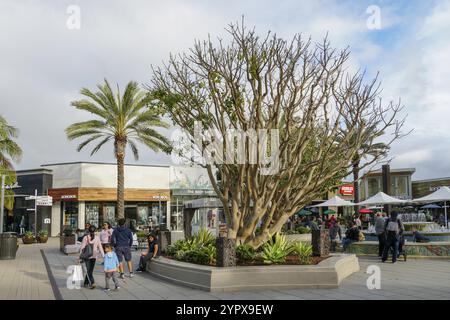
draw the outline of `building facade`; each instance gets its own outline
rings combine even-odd
[[[33,196],[36,194],[39,196],[43,196],[48,194],[48,190],[52,187],[52,171],[45,169],[37,169],[33,170],[24,170],[16,172],[17,178],[17,183],[13,186],[9,186],[14,192],[14,206],[12,211],[6,213],[6,226],[5,230],[16,232],[20,232],[20,224],[24,223],[24,229],[34,232],[35,231],[46,230],[50,235],[51,227],[51,217],[52,211],[50,206],[37,206],[37,211],[35,216],[34,211],[34,200],[27,200],[27,197]]]
[[[412,176],[416,170],[413,168],[405,168],[403,169],[390,169],[390,190],[389,194],[400,199],[409,200],[413,198],[412,183]],[[368,172],[364,174],[359,183],[360,195],[360,201],[364,200],[371,197],[381,191],[383,191],[382,184],[382,170],[374,170]]]
[[[412,187],[413,197],[416,198],[420,198],[428,195],[439,189],[441,187],[445,186],[450,187],[450,177],[446,177],[444,178],[430,179],[413,181],[412,183]]]

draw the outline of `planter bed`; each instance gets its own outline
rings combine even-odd
[[[182,285],[211,292],[222,292],[283,289],[314,288],[337,288],[343,279],[355,272],[359,271],[359,263],[355,254],[334,254],[314,265],[255,265],[220,268],[212,266],[199,265],[161,257],[154,260],[148,264],[147,269],[153,276]]]

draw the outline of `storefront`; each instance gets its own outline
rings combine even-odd
[[[52,186],[52,173],[50,170],[42,169],[35,169],[33,170],[21,170],[16,172],[17,178],[17,183],[13,186],[9,186],[14,192],[14,206],[12,211],[7,211],[5,222],[6,225],[4,230],[16,232],[20,232],[20,226],[22,222],[23,224],[24,231],[37,231],[44,230],[51,234],[51,206],[37,206],[37,211],[35,216],[34,211],[34,200],[27,200],[27,197],[35,195],[35,192],[39,196],[43,196],[47,195],[48,191]]]
[[[66,228],[77,229],[83,229],[86,223],[99,227],[106,221],[116,226],[117,174],[116,165],[112,164],[80,162],[78,163],[67,163],[47,165],[42,166],[52,171],[53,177],[53,186],[47,193],[53,197],[52,218],[52,235],[55,236]],[[170,225],[170,200],[169,177],[169,166],[125,165],[125,217],[136,229],[143,229],[159,227],[164,228]]]
[[[170,168],[170,181],[171,197],[170,202],[171,206],[170,210],[171,216],[171,231],[183,231],[184,225],[184,219],[183,210],[186,204],[193,200],[205,198],[210,198],[215,199],[216,195],[211,184],[206,170],[198,167],[188,167],[174,166]]]

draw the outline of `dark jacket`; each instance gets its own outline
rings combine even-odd
[[[359,231],[358,227],[354,226],[346,231],[346,238],[351,240],[358,241],[359,241]]]
[[[120,227],[115,228],[112,234],[111,240],[112,244],[116,247],[131,247],[133,243],[133,236],[131,230],[128,228],[118,226]]]

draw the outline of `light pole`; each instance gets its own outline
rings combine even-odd
[[[1,191],[0,210],[0,234],[3,233],[4,215],[4,211],[5,193],[5,180],[6,176],[2,174],[1,179]]]

